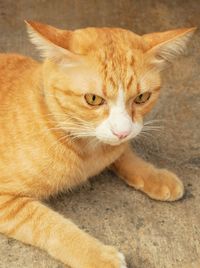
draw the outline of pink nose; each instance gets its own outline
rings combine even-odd
[[[127,137],[130,133],[129,131],[124,131],[118,132],[112,131],[112,133],[120,139],[123,139]]]

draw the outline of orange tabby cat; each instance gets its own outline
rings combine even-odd
[[[100,172],[107,167],[111,167],[131,186],[144,192],[153,199],[173,201],[182,197],[184,192],[183,184],[176,175],[165,169],[159,169],[141,159],[134,154],[127,142],[142,131],[144,115],[150,111],[158,97],[160,88],[160,72],[168,62],[172,60],[183,51],[195,28],[174,30],[162,33],[154,33],[140,36],[126,30],[115,28],[90,28],[73,31],[65,31],[35,22],[27,22],[32,42],[42,51],[45,61],[41,64],[29,58],[14,54],[0,54],[0,61],[0,170],[0,232],[9,236],[45,250],[55,258],[74,268],[127,268],[123,255],[114,248],[103,244],[94,238],[82,231],[70,221],[44,205],[39,201],[84,182],[90,177]]]

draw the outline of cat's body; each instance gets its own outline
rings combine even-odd
[[[140,37],[124,30],[116,29],[99,29],[91,28],[74,32],[63,31],[33,22],[29,24],[33,35],[33,40],[45,53],[48,59],[42,64],[26,57],[15,54],[0,54],[0,215],[0,232],[22,241],[39,247],[47,251],[54,257],[75,268],[126,268],[123,255],[117,252],[114,248],[106,246],[83,232],[70,221],[43,205],[37,200],[46,198],[85,182],[88,178],[97,174],[107,167],[113,168],[129,185],[141,190],[154,199],[171,201],[181,198],[184,192],[182,182],[172,173],[163,169],[158,169],[142,160],[133,153],[127,141],[141,132],[143,117],[152,107],[159,94],[160,82],[159,72],[164,61],[179,52],[195,29],[186,29]],[[94,42],[95,37],[99,44]]]

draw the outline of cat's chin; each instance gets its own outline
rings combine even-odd
[[[118,140],[120,141],[101,141],[102,143],[107,145],[114,146],[118,146],[128,141],[126,140],[122,141]]]

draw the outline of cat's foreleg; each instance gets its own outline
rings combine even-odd
[[[94,238],[82,231],[73,223],[44,205],[37,201],[27,197],[20,197],[8,195],[0,195],[0,233],[2,233],[19,240],[25,243],[33,245],[45,250],[55,258],[74,268],[126,268],[126,267],[123,255],[112,247],[106,246]]]
[[[159,169],[135,155],[130,146],[127,147],[123,154],[117,159],[112,166],[116,173],[127,182],[127,184],[145,193],[150,197],[157,200],[168,201],[172,201],[180,199],[184,193],[184,189],[183,185],[181,181],[175,174],[171,172],[166,169]]]

